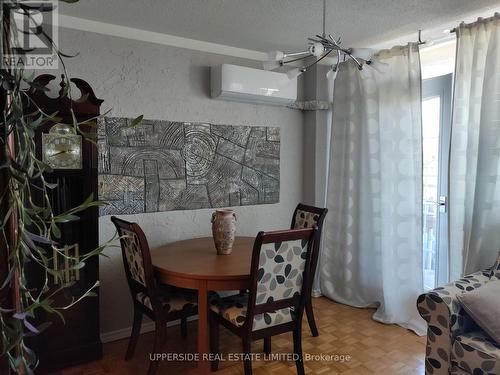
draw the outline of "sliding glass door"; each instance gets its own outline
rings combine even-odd
[[[448,173],[450,138],[451,118],[452,84],[453,76],[450,74],[423,80],[422,91],[423,149],[423,270],[424,289],[431,289],[448,281],[448,216],[447,209],[448,187]]]

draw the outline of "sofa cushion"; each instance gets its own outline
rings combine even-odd
[[[427,348],[425,365],[427,374],[441,375],[445,374],[448,375],[451,368],[450,358],[454,337],[463,332],[473,331],[477,329],[474,324],[468,323],[472,321],[463,310],[456,296],[480,288],[490,281],[490,269],[468,275],[461,279],[452,283],[447,284],[420,296],[417,301],[418,311],[428,324]]]
[[[460,294],[457,297],[465,312],[473,319],[475,323],[485,331],[496,343],[500,345],[500,280],[494,278],[482,287],[467,293]]]
[[[479,330],[467,333],[457,336],[452,349],[452,360],[455,366],[470,374],[500,374],[500,346],[496,345],[485,333]]]

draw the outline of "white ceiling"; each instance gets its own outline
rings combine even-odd
[[[83,0],[75,4],[61,4],[61,13],[72,16],[215,43],[260,51],[279,49],[287,51],[303,49],[306,37],[321,33],[322,25],[322,0]],[[327,32],[342,37],[344,46],[371,46],[406,35],[415,33],[419,29],[428,30],[442,25],[461,21],[468,14],[484,12],[485,17],[491,16],[492,9],[500,6],[500,0],[327,0]]]

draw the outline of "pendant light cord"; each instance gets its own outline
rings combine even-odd
[[[326,0],[323,0],[323,32],[322,36],[325,37],[326,37]]]

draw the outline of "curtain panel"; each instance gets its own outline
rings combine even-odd
[[[452,129],[450,159],[449,197],[450,233],[450,278],[454,280],[462,276],[491,266],[500,247],[500,53],[500,15],[469,25],[462,24],[457,30],[457,54]]]
[[[425,334],[427,326],[416,310],[415,302],[422,289],[422,145],[421,114],[421,78],[418,45],[410,45],[380,52],[376,57],[389,65],[386,73],[382,74],[366,68],[361,74],[351,61],[341,64],[335,84],[327,206],[329,211],[325,228],[324,248],[320,265],[321,292],[333,300],[356,307],[377,307],[373,319],[386,323],[395,323],[412,330],[421,335]]]

